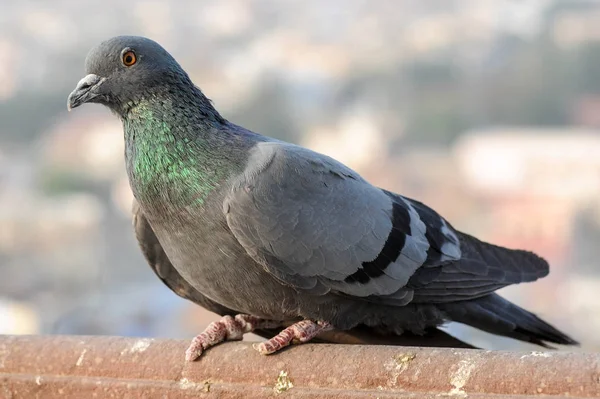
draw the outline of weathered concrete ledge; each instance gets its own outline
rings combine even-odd
[[[187,341],[109,337],[71,336],[0,336],[0,398],[156,398],[251,398],[268,397],[295,398],[382,398],[457,396],[506,398],[530,396],[577,397],[600,397],[600,354],[575,352],[507,352],[379,346],[309,344],[296,346],[273,356],[261,356],[247,343],[226,343],[209,350],[195,363],[183,362]]]

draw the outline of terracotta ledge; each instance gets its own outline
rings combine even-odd
[[[379,346],[307,344],[295,347],[273,356],[261,356],[245,342],[223,344],[208,351],[196,363],[184,363],[183,358],[188,341],[110,337],[69,336],[0,336],[0,397],[10,399],[27,398],[190,398],[194,397],[235,398],[281,397],[286,398],[378,398],[451,396],[488,397],[500,398],[536,395],[582,397],[600,397],[600,354],[573,352],[507,352]]]

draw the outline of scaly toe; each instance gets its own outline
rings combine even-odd
[[[185,356],[186,361],[188,362],[192,362],[200,358],[204,350],[201,344],[195,339],[194,339],[186,351]]]
[[[266,343],[260,342],[262,343],[256,343],[252,345],[254,349],[260,353],[262,355],[268,355],[274,352],[275,351],[270,351],[265,344]]]

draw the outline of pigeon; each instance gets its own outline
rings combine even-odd
[[[188,361],[198,359],[205,350],[224,341],[241,339],[245,333],[283,328],[276,335],[254,346],[262,354],[272,354],[291,344],[300,344],[331,332],[367,328],[392,335],[424,334],[453,320],[490,333],[548,347],[552,344],[577,345],[576,341],[528,311],[499,296],[495,291],[512,284],[534,281],[549,274],[549,264],[535,253],[495,246],[455,229],[446,219],[421,202],[372,185],[352,169],[330,157],[296,145],[252,132],[225,119],[177,62],[161,45],[145,37],[119,36],[100,43],[88,53],[85,63],[86,74],[67,98],[69,111],[85,103],[102,103],[121,119],[124,130],[126,170],[137,205],[136,235],[149,262],[163,282],[180,295],[224,315],[193,339],[185,354]]]

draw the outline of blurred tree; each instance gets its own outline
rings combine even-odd
[[[66,104],[65,99],[70,89],[65,88],[63,92],[59,91],[47,92],[36,92],[26,91],[18,92],[15,96],[4,102],[0,103],[0,144],[17,143],[28,145],[52,124],[57,116],[66,110]]]
[[[257,132],[275,137],[279,139],[298,143],[300,135],[296,128],[297,125],[294,120],[292,111],[289,105],[289,99],[284,86],[280,79],[274,76],[264,78],[252,97],[242,106],[226,117],[240,125]]]

